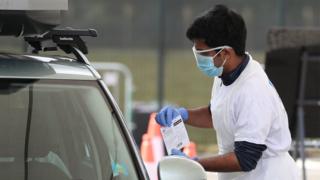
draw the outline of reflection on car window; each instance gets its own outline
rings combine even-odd
[[[117,121],[113,116],[111,110],[96,83],[89,81],[68,81],[64,82],[53,80],[30,82],[8,82],[7,85],[0,88],[0,92],[1,118],[0,130],[2,137],[9,139],[0,142],[0,170],[1,178],[8,179],[24,179],[25,174],[30,179],[34,180],[49,179],[67,179],[95,180],[116,179],[124,180],[138,179],[136,170],[125,140],[122,134]],[[2,171],[4,171],[5,176],[2,176]],[[28,142],[26,147],[24,142]]]

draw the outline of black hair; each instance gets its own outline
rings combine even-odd
[[[196,18],[187,30],[186,34],[187,38],[192,41],[195,39],[203,39],[208,47],[215,47],[219,46],[228,45],[232,47],[237,55],[241,56],[245,54],[246,38],[246,28],[245,23],[242,17],[238,14],[232,10],[223,5],[217,5],[200,16]]]

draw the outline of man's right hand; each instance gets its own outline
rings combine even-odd
[[[188,120],[189,116],[187,109],[183,108],[175,108],[171,106],[167,106],[163,108],[162,108],[158,114],[157,112],[156,118],[156,122],[162,126],[167,126],[167,127],[171,126],[173,119],[179,115],[181,115],[183,121],[184,121]]]

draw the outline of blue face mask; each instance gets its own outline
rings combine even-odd
[[[223,67],[226,61],[225,59],[223,63],[220,67],[216,67],[214,64],[214,58],[225,48],[229,48],[229,46],[221,46],[215,48],[203,50],[196,50],[194,46],[193,49],[193,50],[197,64],[197,66],[201,72],[210,77],[221,76],[223,72]],[[200,54],[201,53],[209,52],[215,50],[217,50],[220,49],[220,51],[216,53],[213,57],[209,56],[205,56]]]

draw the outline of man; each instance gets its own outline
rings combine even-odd
[[[275,89],[262,68],[249,54],[245,52],[246,36],[246,29],[245,24],[241,16],[233,11],[222,5],[218,5],[196,19],[187,30],[187,37],[194,43],[193,50],[198,68],[206,75],[210,77],[214,77],[214,82],[212,90],[212,95],[209,107],[207,106],[191,109],[168,107],[163,108],[156,116],[156,121],[163,126],[170,126],[173,118],[180,114],[185,123],[193,126],[205,128],[214,128],[216,131],[219,149],[219,156],[211,157],[196,160],[208,171],[218,172],[219,179],[225,180],[230,179],[268,180],[273,179],[290,180],[298,178],[295,163],[288,153],[289,148],[291,144],[291,137],[288,126],[288,120],[286,112],[280,98]],[[174,150],[171,154],[178,155],[185,155],[179,150]]]

